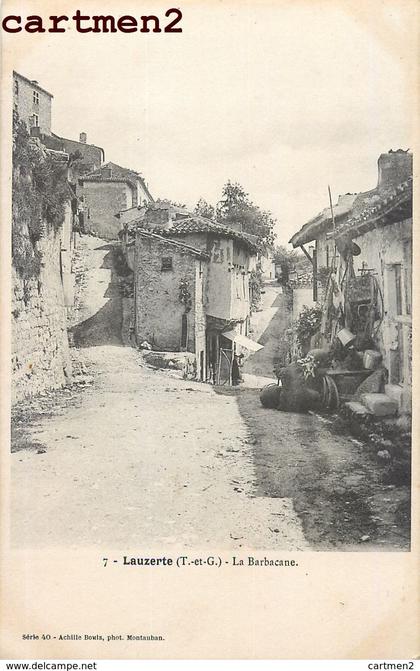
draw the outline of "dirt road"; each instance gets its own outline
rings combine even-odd
[[[95,367],[96,384],[83,392],[76,405],[67,404],[51,416],[43,415],[29,429],[30,438],[37,441],[36,449],[19,451],[13,454],[13,541],[19,545],[77,545],[90,543],[99,545],[133,547],[181,543],[186,546],[240,547],[297,550],[307,546],[290,499],[255,497],[255,473],[252,456],[252,442],[239,413],[235,399],[219,396],[208,385],[188,382],[139,366],[139,355],[132,349],[113,346],[100,346],[85,350],[86,359]],[[39,453],[40,445],[45,445],[46,452]]]
[[[82,364],[95,381],[90,388],[77,392],[66,390],[42,401],[36,400],[22,415],[16,436],[15,448],[24,447],[13,454],[13,478],[12,539],[16,545],[57,545],[76,546],[90,544],[126,547],[180,544],[194,546],[299,550],[308,547],[290,498],[256,497],[252,439],[240,414],[235,399],[220,396],[208,385],[185,381],[143,366],[140,355],[134,349],[122,347],[120,338],[121,306],[116,286],[110,246],[92,238],[84,238],[80,252],[86,272],[79,277],[78,317],[72,330]]]
[[[288,324],[288,312],[285,303],[286,298],[283,294],[282,289],[278,284],[270,283],[265,286],[260,310],[253,314],[251,320],[251,337],[264,346],[260,351],[250,354],[244,362],[243,371],[244,375],[262,376],[274,380],[273,369],[274,364],[278,362],[281,351],[282,335]]]
[[[405,483],[384,482],[383,471],[366,452],[366,446],[335,430],[326,418],[262,409],[256,388],[227,389],[179,379],[172,373],[145,368],[138,351],[121,345],[121,303],[109,245],[88,237],[79,253],[86,271],[79,275],[79,296],[73,329],[78,364],[94,382],[86,388],[69,388],[19,405],[14,412],[12,540],[15,546],[98,546],[130,549],[173,546],[273,550],[337,549],[344,550],[396,550],[409,548],[409,488]],[[278,342],[286,321],[279,287],[271,287],[253,335],[267,345],[245,364],[251,377],[270,374]]]

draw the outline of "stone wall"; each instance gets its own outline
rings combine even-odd
[[[16,402],[45,390],[64,386],[71,376],[71,367],[67,334],[66,313],[62,279],[60,269],[60,254],[61,242],[60,235],[50,233],[38,243],[42,251],[42,265],[39,278],[23,281],[12,266],[12,360],[11,364],[12,374],[12,401]]]
[[[109,240],[116,239],[121,226],[120,221],[114,215],[132,205],[132,191],[128,185],[122,182],[102,181],[85,181],[83,189],[84,211],[84,223],[86,232],[91,232],[100,237]]]
[[[376,343],[383,356],[384,363],[388,370],[391,383],[400,385],[404,394],[402,405],[404,411],[410,411],[411,395],[411,375],[412,299],[411,295],[412,279],[412,218],[388,226],[370,231],[354,239],[361,249],[360,255],[354,258],[354,265],[357,276],[363,267],[373,270],[382,294],[383,304],[383,316],[376,338]],[[400,297],[396,296],[398,286]],[[397,269],[399,274],[397,279],[395,274]]]
[[[104,154],[103,150],[97,146],[65,138],[60,138],[66,152],[70,154],[76,153],[77,151],[81,153],[83,158],[82,162],[88,165],[92,172],[101,166],[103,160]]]
[[[49,135],[51,132],[51,109],[52,97],[40,89],[37,85],[33,85],[18,75],[14,75],[14,82],[18,81],[18,92],[14,91],[14,104],[20,119],[26,123],[29,131],[33,125],[33,113],[37,114],[39,118],[38,124],[41,132]],[[38,93],[39,99],[39,104],[34,103],[33,94],[34,90]]]
[[[187,316],[187,350],[195,353],[196,341],[196,324],[195,320],[196,306],[199,302],[196,290],[196,267],[200,264],[199,260],[188,252],[182,251],[168,241],[159,241],[138,235],[136,244],[137,248],[135,279],[136,337],[138,345],[147,340],[156,350],[169,351],[180,351],[181,347],[182,319],[185,309],[179,298],[181,280],[186,280],[189,284],[192,300],[192,307]],[[162,270],[162,257],[170,257],[172,261],[172,270]]]

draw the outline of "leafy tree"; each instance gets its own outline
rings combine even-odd
[[[288,250],[285,246],[281,245],[275,247],[274,254],[274,260],[275,264],[280,266],[282,274],[281,279],[281,283],[285,285],[289,282],[289,275],[290,271],[294,268],[295,262],[298,255],[295,250]]]
[[[248,194],[239,183],[233,183],[229,181],[224,186],[222,192],[222,197],[217,206],[216,210],[217,218],[220,222],[232,227],[241,229],[243,232],[252,234],[258,237],[262,250],[273,245],[275,236],[273,231],[275,220],[270,212],[262,210],[251,201]]]
[[[194,210],[195,213],[206,218],[212,219],[216,219],[216,213],[215,208],[204,199],[200,198],[195,207]]]

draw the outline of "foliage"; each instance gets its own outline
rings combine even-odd
[[[222,197],[217,205],[216,212],[218,221],[226,225],[236,228],[240,226],[243,232],[255,235],[259,240],[262,249],[272,246],[274,241],[274,234],[273,229],[275,224],[275,220],[270,212],[262,210],[249,199],[249,195],[240,184],[228,181],[224,186],[222,192]]]
[[[321,306],[317,305],[312,307],[304,306],[303,307],[297,319],[294,324],[294,328],[296,333],[296,337],[299,345],[302,346],[319,330],[322,316],[322,310]]]
[[[216,219],[216,213],[215,208],[204,199],[200,198],[196,205],[194,209],[195,214],[197,214],[206,218],[212,219]]]
[[[325,288],[327,284],[328,279],[330,275],[331,270],[327,267],[325,266],[321,266],[323,267],[318,268],[317,274],[317,278],[318,280],[321,284],[321,286]]]
[[[15,113],[13,118],[12,187],[12,257],[14,266],[22,278],[26,280],[39,275],[41,260],[41,255],[37,244],[42,235],[43,225],[50,226],[57,231],[64,219],[65,205],[70,196],[67,184],[67,164],[60,163],[49,156],[45,156],[40,147],[31,141],[25,125]]]
[[[180,280],[179,291],[179,299],[181,303],[185,306],[185,313],[188,313],[192,308],[192,294],[191,296],[189,281],[184,278]]]
[[[297,364],[301,367],[303,374],[305,381],[310,377],[315,377],[317,365],[313,356],[313,355],[309,354],[305,357],[297,360]]]
[[[289,281],[289,275],[290,271],[294,268],[295,261],[297,257],[297,252],[294,250],[289,250],[284,246],[276,246],[274,252],[274,260],[275,264],[280,266],[282,274],[281,277],[281,284],[287,285]]]
[[[182,203],[165,198],[163,199],[159,198],[154,202],[159,203],[163,203],[171,205],[175,207],[182,208],[186,208],[186,204]]]

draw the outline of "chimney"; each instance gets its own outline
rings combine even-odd
[[[81,132],[79,136],[79,140],[81,144],[82,143],[86,144],[87,140],[87,134],[85,132]]]
[[[171,215],[170,206],[166,206],[163,203],[162,206],[154,207],[150,205],[146,210],[144,217],[144,220],[150,228],[156,228],[168,230],[172,225],[172,219]]]
[[[104,167],[103,169],[102,167],[101,174],[103,179],[111,179],[112,177],[112,168],[110,167]]]
[[[391,150],[385,154],[381,154],[378,160],[378,189],[394,188],[413,175],[413,155],[406,150],[399,149],[395,151]]]

